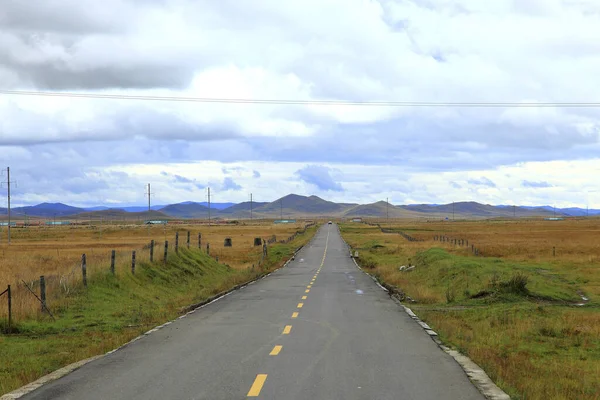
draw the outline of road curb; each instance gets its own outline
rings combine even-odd
[[[48,374],[9,393],[0,396],[0,400],[11,400],[18,399],[36,390],[44,385],[59,379],[80,368],[89,363],[102,358],[120,350],[128,346],[144,337],[165,327],[180,319],[184,318],[202,308],[227,296],[232,293],[269,276],[283,268],[285,268],[305,246],[305,244],[296,249],[291,257],[280,267],[266,274],[260,275],[253,279],[242,284],[237,285],[227,291],[221,292],[201,302],[186,307],[182,310],[186,313],[165,323],[155,327],[124,344],[116,348],[105,353],[72,363]]]
[[[378,279],[363,269],[356,261],[354,257],[351,258],[358,269],[375,281],[378,286],[388,293],[393,300],[403,308],[407,315],[423,328],[423,329],[438,346],[443,351],[449,355],[459,364],[466,374],[469,379],[480,392],[489,400],[510,400],[510,397],[491,380],[484,370],[480,367],[468,357],[455,350],[453,350],[443,344],[435,331],[433,331],[429,325],[422,321],[410,308],[405,306],[394,294],[394,292],[389,290],[380,283]]]

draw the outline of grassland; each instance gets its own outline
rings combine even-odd
[[[458,221],[452,222],[400,221],[381,225],[393,231],[401,231],[423,241],[409,242],[400,235],[382,232],[378,227],[361,224],[344,224],[341,229],[343,236],[354,249],[359,251],[360,263],[380,280],[399,289],[399,294],[415,301],[411,306],[418,315],[436,330],[443,341],[465,353],[486,370],[493,380],[515,399],[600,399],[600,244],[597,239],[600,234],[600,219],[574,219],[562,221],[527,220],[507,221]],[[468,240],[470,247],[432,240],[439,235]],[[474,257],[471,250],[471,243],[480,249],[483,256]],[[413,271],[401,272],[399,266],[417,265]]]
[[[295,249],[310,239],[316,228],[312,228],[288,243],[275,243],[269,246],[268,256],[260,266],[261,248],[253,246],[254,238],[276,235],[279,240],[287,238],[305,225],[277,225],[264,223],[251,225],[201,226],[195,225],[159,226],[120,225],[99,227],[79,226],[56,228],[31,228],[13,231],[13,244],[1,248],[3,256],[0,262],[0,286],[13,285],[14,327],[8,335],[6,320],[6,296],[0,297],[0,373],[0,393],[5,393],[69,363],[111,350],[155,326],[179,315],[185,307],[259,276],[282,265]],[[23,279],[37,292],[39,275],[46,275],[48,283],[47,301],[55,319],[40,311],[40,303],[24,288]],[[84,288],[81,281],[81,253],[88,255],[88,287]],[[115,276],[109,270],[111,249],[118,252]],[[149,240],[162,244],[155,249],[155,263],[149,262]],[[170,250],[167,262],[163,262],[163,248],[165,237],[169,240]],[[137,249],[135,274],[131,274],[131,252]],[[175,232],[179,232],[179,253],[173,251]],[[233,240],[233,248],[223,246],[225,236]],[[190,250],[186,245],[188,229],[192,233]],[[202,232],[202,249],[198,249],[198,232]],[[210,256],[206,254],[206,243],[210,243]]]

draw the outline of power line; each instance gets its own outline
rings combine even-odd
[[[361,106],[384,107],[434,107],[457,108],[596,108],[600,107],[600,102],[469,102],[441,102],[419,101],[357,101],[335,100],[309,100],[273,99],[225,98],[199,97],[169,96],[134,95],[94,93],[52,92],[9,90],[0,90],[0,94],[9,95],[27,96],[50,97],[126,100],[211,103],[234,104],[279,105],[335,106]]]

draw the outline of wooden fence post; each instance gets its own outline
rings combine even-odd
[[[40,276],[40,289],[41,307],[41,311],[44,312],[46,307],[46,291],[45,278],[44,276]]]
[[[135,274],[136,258],[136,250],[132,251],[132,262],[131,266],[132,274]]]
[[[168,241],[165,241],[164,250],[164,262],[166,265],[168,253]]]
[[[191,235],[190,231],[187,231],[187,247],[189,250],[190,246],[190,241]]]
[[[7,291],[8,301],[8,328],[9,334],[12,330],[12,304],[11,289],[11,285],[8,285]]]
[[[84,254],[82,254],[82,274],[84,287],[87,287],[87,270],[86,255]]]
[[[555,247],[553,247],[553,256],[554,258],[556,254]]]
[[[178,253],[179,241],[179,232],[176,232],[175,241],[175,252]]]
[[[155,241],[153,240],[151,240],[150,247],[150,262],[153,262],[154,258],[154,249]]]
[[[117,251],[113,250],[111,252],[111,260],[110,271],[112,275],[115,275],[115,264],[116,252]]]
[[[206,251],[207,255],[210,255],[210,246],[208,242],[206,246]]]
[[[198,233],[198,248],[201,249],[201,233]]]

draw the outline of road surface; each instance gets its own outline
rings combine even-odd
[[[288,266],[259,281],[229,295],[129,345],[27,395],[24,399],[140,399],[346,399],[455,399],[466,400],[483,398],[453,359],[438,348],[425,332],[367,276],[356,268],[335,225],[325,225]]]

